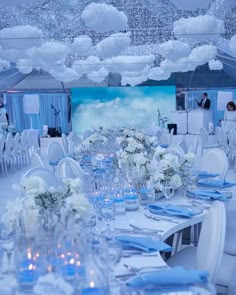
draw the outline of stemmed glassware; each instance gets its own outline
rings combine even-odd
[[[106,224],[106,231],[105,231],[109,237],[111,233],[110,228],[110,223],[114,217],[115,215],[115,210],[114,201],[107,197],[100,203],[100,215],[103,220],[105,220]]]
[[[171,204],[170,203],[170,199],[173,197],[175,190],[173,186],[169,180],[167,180],[163,182],[163,188],[162,190],[166,199],[167,199],[167,205]]]

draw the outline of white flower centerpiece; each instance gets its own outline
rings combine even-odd
[[[67,221],[72,214],[78,220],[82,221],[90,211],[91,208],[89,203],[82,191],[82,182],[78,179],[70,179],[64,180],[67,186],[67,190],[61,188],[48,187],[47,183],[39,176],[31,176],[23,181],[20,187],[21,193],[23,193],[24,197],[18,198],[14,201],[8,201],[5,212],[0,219],[10,233],[15,232],[18,230],[23,230],[25,237],[31,239],[38,235],[40,230],[42,230],[51,234],[58,234],[63,230],[67,230]]]
[[[130,129],[126,128],[121,130],[121,136],[117,137],[116,142],[119,147],[119,149],[116,154],[117,155],[118,165],[119,168],[123,168],[128,170],[131,169],[135,170],[137,177],[144,177],[148,175],[148,169],[154,148],[157,143],[157,138],[153,137],[147,135],[141,131],[134,129],[130,128]]]
[[[152,159],[149,166],[149,174],[150,178],[149,179],[150,184],[153,185],[157,193],[162,192],[164,187],[165,183],[167,183],[175,190],[185,185],[185,172],[189,167],[193,167],[195,163],[195,155],[191,153],[186,154],[182,156],[170,152],[166,149],[159,147],[157,147],[155,151]]]

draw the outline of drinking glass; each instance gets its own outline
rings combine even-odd
[[[174,188],[169,181],[167,181],[163,183],[163,191],[164,195],[167,200],[167,204],[170,204],[170,200],[173,196],[174,194],[174,190],[175,192]]]
[[[105,199],[100,204],[100,211],[101,217],[106,223],[106,231],[110,236],[110,223],[113,218],[114,218],[115,214],[115,208],[113,200],[107,198]]]

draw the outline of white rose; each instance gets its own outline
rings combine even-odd
[[[184,155],[183,158],[183,159],[189,163],[189,164],[193,165],[194,164],[196,159],[196,155],[193,153],[188,153]]]
[[[46,193],[48,190],[48,186],[46,182],[41,177],[37,176],[32,176],[30,177],[25,179],[22,185],[24,188],[24,192],[25,190],[26,195],[34,197],[40,194]]]
[[[176,175],[173,175],[170,182],[174,189],[176,189],[180,187],[181,187],[182,183],[180,176],[178,174],[174,174]]]

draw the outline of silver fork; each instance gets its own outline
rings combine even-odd
[[[149,266],[141,267],[139,268],[131,265],[125,264],[123,264],[125,268],[126,267],[129,271],[134,272],[139,272],[143,270],[160,270],[170,268],[166,265],[160,266]]]
[[[158,221],[165,221],[176,224],[179,224],[179,221],[175,221],[169,218],[161,217],[160,216],[156,217],[150,214],[146,213],[145,212],[145,216],[148,218]]]

